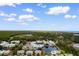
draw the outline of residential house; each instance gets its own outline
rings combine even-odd
[[[10,50],[0,50],[0,55],[8,55],[10,52]]]
[[[26,55],[28,56],[32,56],[33,55],[33,51],[26,51]]]
[[[5,41],[2,41],[0,44],[0,45],[4,47],[8,47],[9,45],[9,43]]]
[[[5,50],[4,53],[4,55],[10,55],[8,54],[12,51],[8,50]]]
[[[37,49],[40,48],[44,47],[44,44],[40,44],[36,42],[31,42],[31,45],[32,47]]]
[[[52,53],[51,54],[55,56],[61,53],[60,52],[59,50],[54,50],[50,52]]]
[[[25,51],[23,50],[19,50],[18,49],[17,54],[19,57],[20,55],[23,56]]]
[[[41,55],[41,50],[35,50],[35,55]]]
[[[10,42],[13,44],[19,44],[21,42],[19,40],[15,40]]]

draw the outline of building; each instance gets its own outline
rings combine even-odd
[[[43,43],[31,42],[31,45],[32,47],[37,49],[40,48],[44,47],[44,44]]]
[[[41,51],[40,50],[36,50],[35,53],[35,55],[39,55],[37,54],[41,55]]]
[[[52,52],[51,50],[51,55],[55,56],[61,53],[60,52],[59,50],[53,50]]]
[[[17,45],[15,44],[8,44],[8,46],[9,48],[14,47]]]
[[[4,52],[4,50],[0,50],[0,54],[1,56]]]
[[[7,55],[12,51],[9,50],[0,50],[0,55]]]
[[[10,47],[8,48],[13,47],[15,46],[15,44],[4,41],[2,41],[0,45],[4,47]]]
[[[24,50],[28,50],[28,48],[25,44],[22,48]]]
[[[8,47],[9,45],[9,43],[5,41],[2,41],[0,44],[0,45],[4,47]]]
[[[19,44],[21,42],[18,40],[14,40],[16,41],[11,41],[12,44]]]
[[[32,56],[33,55],[33,51],[26,51],[26,55],[28,56]]]
[[[23,50],[19,50],[18,49],[17,54],[19,57],[20,55],[23,56],[25,51]]]
[[[10,55],[8,54],[12,51],[8,50],[4,50],[4,55]]]
[[[77,43],[72,45],[74,46],[73,47],[77,49],[79,49],[79,44]]]

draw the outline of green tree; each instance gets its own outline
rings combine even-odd
[[[35,51],[33,51],[33,56],[35,56]]]

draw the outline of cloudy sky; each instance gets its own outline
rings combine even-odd
[[[75,3],[77,4],[70,3],[72,4],[65,3],[61,4],[63,3],[49,3],[45,4],[44,2],[44,4],[40,3],[27,3],[29,4],[25,3],[24,4],[22,3],[15,3],[17,4],[13,3],[9,3],[5,4],[6,3],[1,4],[0,2],[0,30],[40,30],[55,31],[79,31],[79,4]]]

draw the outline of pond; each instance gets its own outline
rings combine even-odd
[[[59,50],[55,47],[44,47],[44,51],[47,53],[51,52],[52,51]]]

